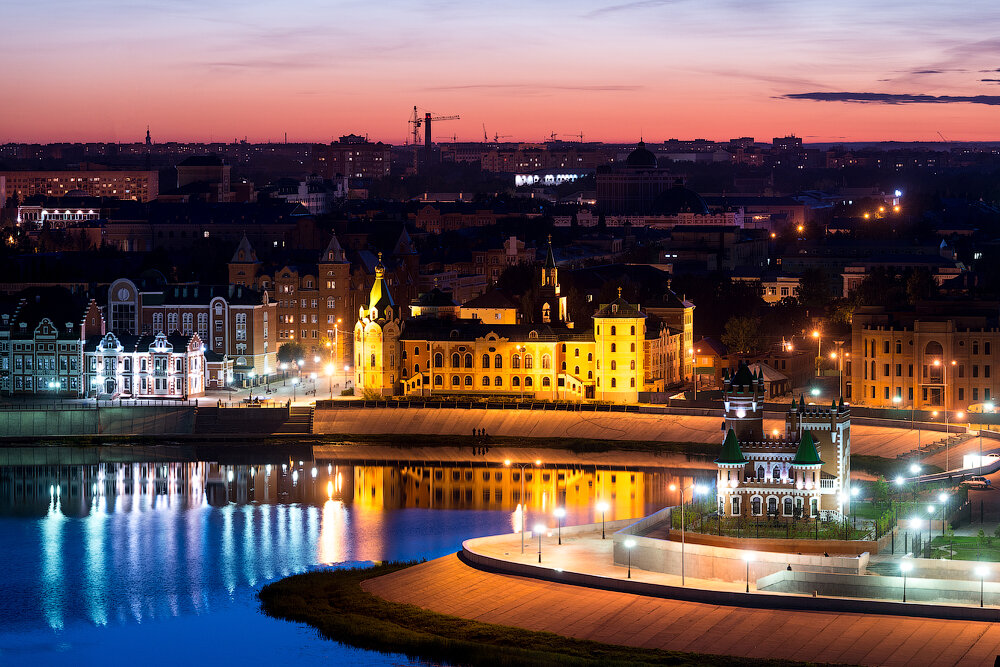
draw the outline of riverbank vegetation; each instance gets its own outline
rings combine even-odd
[[[791,665],[800,663],[771,660],[763,661],[743,658],[626,647],[570,638],[560,635],[474,621],[429,611],[413,605],[394,603],[364,591],[360,582],[408,567],[414,563],[385,563],[371,568],[333,570],[296,575],[265,586],[259,594],[265,613],[275,618],[304,623],[316,628],[322,636],[359,648],[387,653],[403,653],[413,658],[457,665],[643,665],[710,666]]]

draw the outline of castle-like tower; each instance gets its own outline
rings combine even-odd
[[[548,243],[546,259],[542,269],[538,297],[538,311],[535,318],[536,323],[555,324],[572,326],[572,323],[567,321],[567,298],[561,295],[561,290],[550,235]]]
[[[717,490],[720,515],[728,516],[772,516],[786,519],[815,517],[838,518],[850,511],[850,416],[842,401],[827,408],[793,401],[786,415],[784,429],[765,432],[763,425],[764,380],[742,363],[736,373],[724,379],[724,429],[726,434],[721,453],[715,461],[718,467]]]
[[[370,390],[382,395],[392,395],[399,379],[398,372],[402,352],[399,339],[402,326],[402,309],[394,302],[385,279],[385,269],[379,252],[379,260],[375,270],[376,276],[369,295],[368,305],[359,308],[359,317],[354,330],[354,345],[356,369],[355,378],[356,392]]]

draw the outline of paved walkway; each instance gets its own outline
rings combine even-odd
[[[414,604],[430,610],[471,619],[623,645],[759,658],[875,665],[978,665],[991,663],[1000,650],[1000,624],[824,612],[800,612],[738,608],[663,599],[540,581],[528,578],[483,572],[463,564],[456,555],[452,555],[365,582],[365,589],[392,601]]]

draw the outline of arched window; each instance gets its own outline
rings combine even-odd
[[[531,354],[526,354],[524,358],[524,369],[533,369],[533,358]]]
[[[520,378],[516,376],[515,375],[512,379],[512,386],[517,387],[521,386],[520,385]]]
[[[611,363],[611,370],[613,371],[617,370],[617,366],[616,361],[612,360]]]
[[[502,385],[502,379],[499,375],[494,378],[494,386],[501,387]]]
[[[473,381],[472,376],[465,376],[465,385],[470,387],[473,385]]]
[[[775,481],[776,480],[780,479],[781,475],[780,467],[779,466],[775,466],[773,470],[772,477]]]
[[[631,343],[630,346],[630,352],[635,352],[635,343]]]
[[[331,296],[332,297],[328,297],[327,302],[327,308],[330,309],[334,309],[335,307],[335,298]]]
[[[762,499],[759,497],[754,497],[751,501],[751,508],[752,514],[758,516],[762,514]]]
[[[453,353],[451,359],[451,363],[452,367],[456,368],[460,367],[460,355],[457,353]]]
[[[546,376],[542,378],[542,386],[544,387],[548,387],[551,385],[550,378]]]
[[[767,498],[767,510],[769,515],[773,515],[777,514],[778,508],[778,499],[772,496]]]
[[[587,378],[589,379],[593,379],[593,373],[592,371],[588,371]]]
[[[634,324],[630,329],[630,333],[631,335],[635,335],[636,331]]]
[[[440,375],[435,375],[434,380],[434,385],[437,386],[442,386],[443,384],[443,377]]]
[[[371,354],[370,364],[371,368],[375,368],[376,366],[376,356],[373,352],[373,354]]]
[[[541,362],[541,369],[551,369],[551,357],[547,354],[543,354]]]
[[[483,376],[482,379],[482,386],[486,387],[490,386],[490,378],[487,376]]]
[[[611,345],[611,353],[615,353],[616,351],[616,345],[617,344],[613,343]]]
[[[574,369],[574,375],[579,376],[580,374],[580,368],[579,366],[575,366]]]
[[[498,354],[495,355],[494,360],[494,367],[497,369],[502,369],[502,355],[498,353]]]
[[[567,364],[564,360],[562,363],[561,361],[561,370],[564,371],[567,369]]]
[[[527,387],[532,387],[533,385],[533,381],[532,377],[528,376],[530,377],[525,377],[524,381],[524,385]]]
[[[612,378],[611,381],[611,386],[612,388],[616,388],[616,378]]]
[[[635,370],[635,360],[631,360],[630,363],[630,370]]]
[[[490,359],[489,354],[483,354],[482,357],[482,368],[486,369],[490,368]]]
[[[420,348],[417,346],[415,346],[414,349],[414,356],[419,356],[420,352]]]
[[[434,367],[439,368],[443,366],[443,355],[440,353],[435,353],[434,358]]]
[[[420,372],[420,366],[419,364],[415,364],[414,367],[414,372],[415,374]]]
[[[575,348],[574,352],[574,356],[577,357],[581,356],[580,355],[580,350],[579,348]]]
[[[765,475],[764,467],[762,466],[758,466],[757,471],[757,478],[759,479],[763,479]]]
[[[471,354],[466,354],[464,360],[464,367],[467,368],[472,368],[473,366],[473,358]]]
[[[635,378],[633,377],[634,378],[630,378],[630,387],[634,388],[636,386],[635,383]]]
[[[456,387],[460,385],[460,380],[459,376],[455,375],[453,375],[451,381],[452,386]]]
[[[783,514],[786,516],[791,516],[793,513],[793,502],[791,497],[785,497],[783,500]]]
[[[616,335],[616,326],[611,326],[611,335],[614,336]]]
[[[519,369],[520,367],[520,356],[518,355],[514,355],[511,360],[511,365],[512,369]]]
[[[592,353],[588,353],[587,356],[587,360],[588,362],[592,362],[593,361],[593,357]]]

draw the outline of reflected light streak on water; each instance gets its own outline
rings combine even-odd
[[[407,664],[407,659],[357,651],[317,639],[313,632],[260,615],[254,593],[267,580],[321,566],[363,561],[431,558],[455,551],[466,538],[521,529],[521,504],[513,502],[515,486],[507,471],[483,472],[466,467],[440,468],[408,464],[393,466],[357,466],[306,461],[299,467],[254,463],[254,474],[248,466],[203,463],[114,464],[0,468],[0,560],[10,571],[0,579],[0,664],[17,651],[22,664],[61,662],[77,658],[88,664],[106,659],[106,645],[123,655],[156,648],[154,662],[177,664],[197,654],[200,661],[214,660],[312,664]],[[611,506],[608,521],[663,507],[667,476],[627,472],[605,478],[582,470],[539,470],[526,483],[524,499],[528,525],[547,520],[553,507],[567,507],[566,526],[591,518],[598,488],[604,488]],[[242,642],[248,635],[262,641]]]

